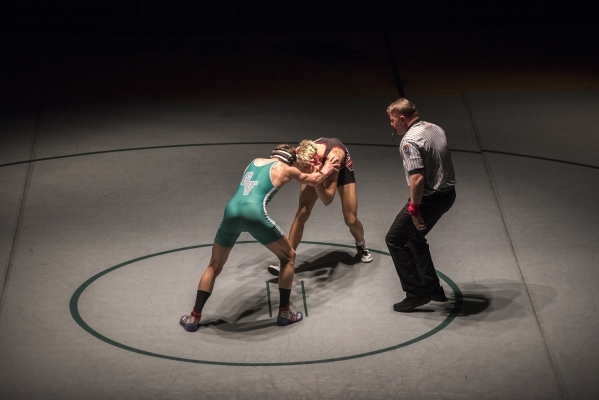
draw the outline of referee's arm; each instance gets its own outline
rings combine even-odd
[[[423,196],[424,190],[424,181],[425,183],[424,174],[424,169],[418,169],[409,172],[410,196],[411,202],[416,204],[420,204]]]
[[[418,169],[409,172],[410,194],[410,201],[416,204],[420,204],[423,196],[424,190],[424,169]],[[424,220],[419,212],[418,215],[412,215],[412,220],[415,226],[418,230],[422,230],[426,229],[426,226]]]

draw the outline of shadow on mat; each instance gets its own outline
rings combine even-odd
[[[208,328],[213,327],[223,333],[248,333],[260,331],[266,328],[276,327],[276,317],[278,310],[278,298],[276,289],[272,288],[272,310],[273,318],[267,320],[261,319],[268,308],[268,303],[264,298],[264,293],[255,293],[245,298],[241,292],[235,302],[219,310],[220,315],[232,316],[226,320],[221,318],[200,323],[200,327]],[[336,250],[334,251],[316,253],[313,258],[303,262],[295,269],[295,274],[303,274],[296,279],[311,279],[319,285],[312,289],[323,288],[319,292],[321,297],[315,305],[326,301],[326,294],[330,283],[336,281],[334,294],[346,286],[350,285],[356,270],[351,267],[361,262],[353,252],[349,252]],[[296,299],[296,309],[303,311],[301,307],[302,300]],[[278,277],[274,277],[267,282],[278,284]]]
[[[268,320],[263,320],[255,321],[240,323],[228,323],[225,321],[218,325],[217,329],[229,333],[244,333],[262,330],[266,328],[271,328],[276,326],[276,319],[270,319]]]
[[[259,331],[268,328],[276,327],[276,317],[278,310],[278,306],[272,310],[275,318],[263,319],[268,313],[268,303],[264,299],[262,293],[257,293],[243,299],[243,301],[223,311],[222,315],[226,315],[227,319],[220,318],[207,320],[200,323],[200,328],[212,328],[225,334],[234,333],[250,333]]]
[[[448,302],[438,304],[444,308],[443,313],[448,314],[454,313],[464,321],[479,322],[483,320],[488,321],[495,321],[519,318],[529,315],[527,309],[521,305],[528,303],[525,286],[520,283],[504,280],[487,281],[479,281],[476,285],[470,284],[460,285],[461,291],[460,295],[447,294]],[[541,310],[556,297],[555,290],[550,286],[535,284],[526,284],[527,288],[537,301],[535,305],[536,310]]]
[[[340,263],[348,266],[352,266],[361,262],[356,255],[352,255],[345,251],[334,251],[322,254],[313,260],[305,262],[296,268],[296,273],[315,271],[328,268],[334,269],[338,267]]]
[[[341,266],[352,266],[360,263],[359,259],[355,256],[343,251],[334,251],[319,255],[318,257],[312,260],[304,262],[302,264],[295,268],[295,274],[308,273],[311,278],[315,278],[317,282],[324,282],[332,280],[338,269]],[[268,281],[271,283],[278,283],[278,278],[276,277]]]
[[[414,309],[400,312],[403,314],[408,314],[427,313],[432,313],[436,311],[434,309],[426,308],[416,308]],[[426,307],[426,304],[425,306],[422,307]]]
[[[260,320],[256,320],[245,322],[238,322],[245,318],[258,316],[266,306],[257,305],[256,307],[244,311],[237,315],[234,320],[230,320],[228,321],[223,319],[209,320],[200,324],[200,328],[205,328],[214,327],[225,332],[250,332],[271,327],[276,325],[276,319]]]
[[[236,319],[231,323],[236,323],[243,318],[251,316],[257,313],[261,312],[264,307],[262,306],[258,306],[244,311],[236,317]],[[222,319],[217,319],[219,320],[202,323],[201,322],[200,327],[219,326],[217,325],[228,324],[230,322]]]
[[[491,305],[491,298],[483,294],[475,293],[464,293],[461,299],[457,299],[452,296],[447,298],[451,303],[444,303],[445,310],[442,312],[448,314],[455,311],[454,310],[458,304],[457,316],[461,317],[480,314],[488,310]]]

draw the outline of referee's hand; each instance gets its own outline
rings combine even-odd
[[[412,220],[415,226],[418,230],[425,230],[426,228],[426,226],[424,220],[420,214],[419,214],[415,216],[412,216]]]

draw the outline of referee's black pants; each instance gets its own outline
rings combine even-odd
[[[397,215],[385,238],[387,246],[393,261],[403,289],[408,297],[412,297],[434,292],[439,286],[439,279],[436,273],[427,242],[425,237],[435,225],[442,215],[448,211],[454,203],[456,194],[453,188],[446,192],[439,192],[423,197],[420,206],[420,213],[425,222],[426,229],[422,231],[417,230],[408,211],[409,201]]]

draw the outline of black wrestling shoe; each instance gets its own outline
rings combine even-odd
[[[430,302],[431,298],[429,294],[425,294],[417,296],[411,297],[407,297],[400,302],[393,305],[394,311],[401,312],[408,312],[412,310],[417,307],[424,305]]]
[[[434,290],[431,294],[431,300],[437,302],[445,302],[448,300],[444,292],[443,286],[439,286],[438,289]]]

